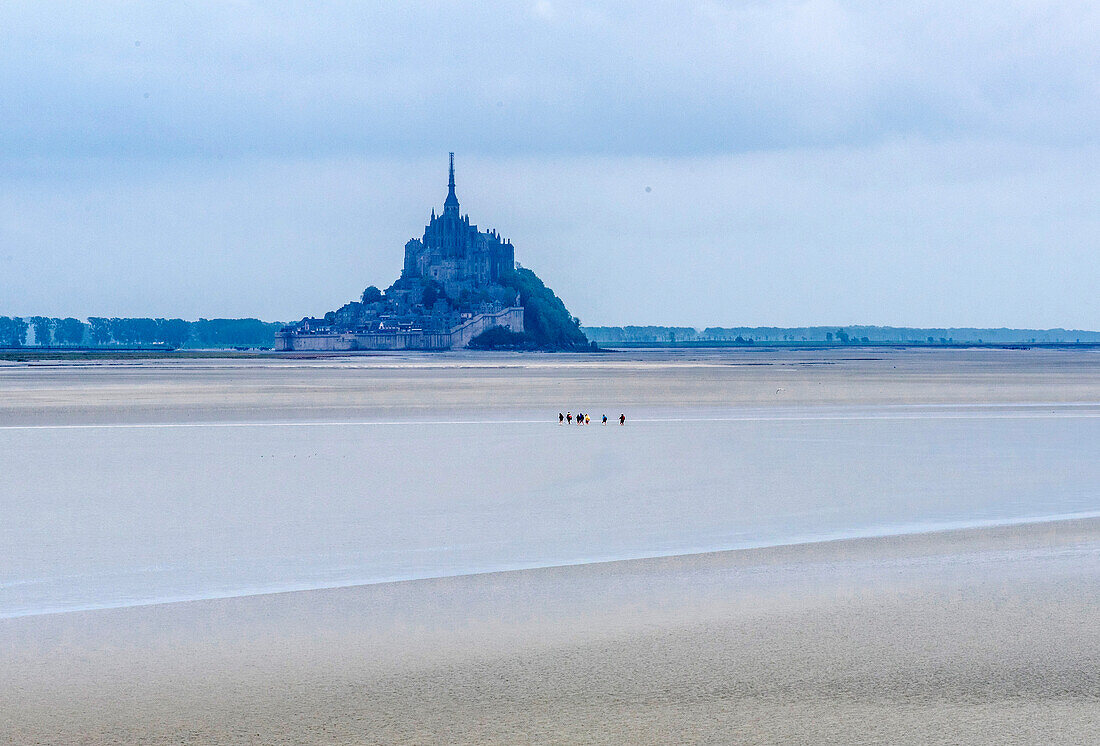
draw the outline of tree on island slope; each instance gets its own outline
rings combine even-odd
[[[504,326],[494,326],[474,337],[467,346],[469,349],[480,350],[528,350],[533,348],[531,341],[525,333],[514,332]]]
[[[580,321],[569,313],[562,300],[557,296],[530,269],[518,268],[500,275],[500,284],[516,291],[524,308],[524,323],[525,333],[534,348],[552,350],[573,350],[590,349],[590,343],[580,328]]]

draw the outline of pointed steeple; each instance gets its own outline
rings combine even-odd
[[[454,152],[449,153],[450,158],[449,181],[448,186],[449,190],[444,205],[444,214],[451,213],[458,214],[459,204],[455,191],[454,160]]]

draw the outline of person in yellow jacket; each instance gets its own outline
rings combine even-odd
[[[588,414],[585,414],[584,417],[585,425],[590,424],[590,418]]]

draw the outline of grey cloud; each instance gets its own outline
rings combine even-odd
[[[1094,142],[1097,134],[1098,11],[1089,3],[848,3],[812,1],[767,3],[430,3],[210,4],[158,5],[135,3],[14,5],[0,12],[9,39],[0,52],[0,95],[11,104],[0,113],[0,150],[10,158],[30,154],[195,156],[424,154],[450,148],[487,154],[582,153],[683,155],[875,142],[904,134],[938,138],[989,136],[1031,141]]]

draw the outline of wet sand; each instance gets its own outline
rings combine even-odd
[[[1100,731],[1100,520],[1082,520],[500,573],[328,590],[0,620],[0,738],[12,743],[379,743],[1090,743]]]
[[[0,619],[0,743],[169,744],[700,743],[1095,743],[1100,724],[1100,520],[1075,520],[474,575],[332,589]],[[1011,351],[755,351],[621,353],[607,356],[426,355],[299,360],[0,366],[0,427],[143,422],[263,422],[466,416],[541,416],[575,402],[643,415],[734,408],[883,406],[1060,408],[1093,416],[1100,397],[1100,352]]]
[[[883,405],[1067,404],[1100,403],[1100,349],[1072,350],[948,349],[874,350],[857,348],[825,350],[635,350],[604,354],[531,354],[507,353],[384,354],[300,359],[127,361],[21,364],[0,362],[0,424],[227,421],[242,422],[459,417],[499,419],[517,415],[547,417],[569,407],[635,415],[644,412],[739,407]]]

